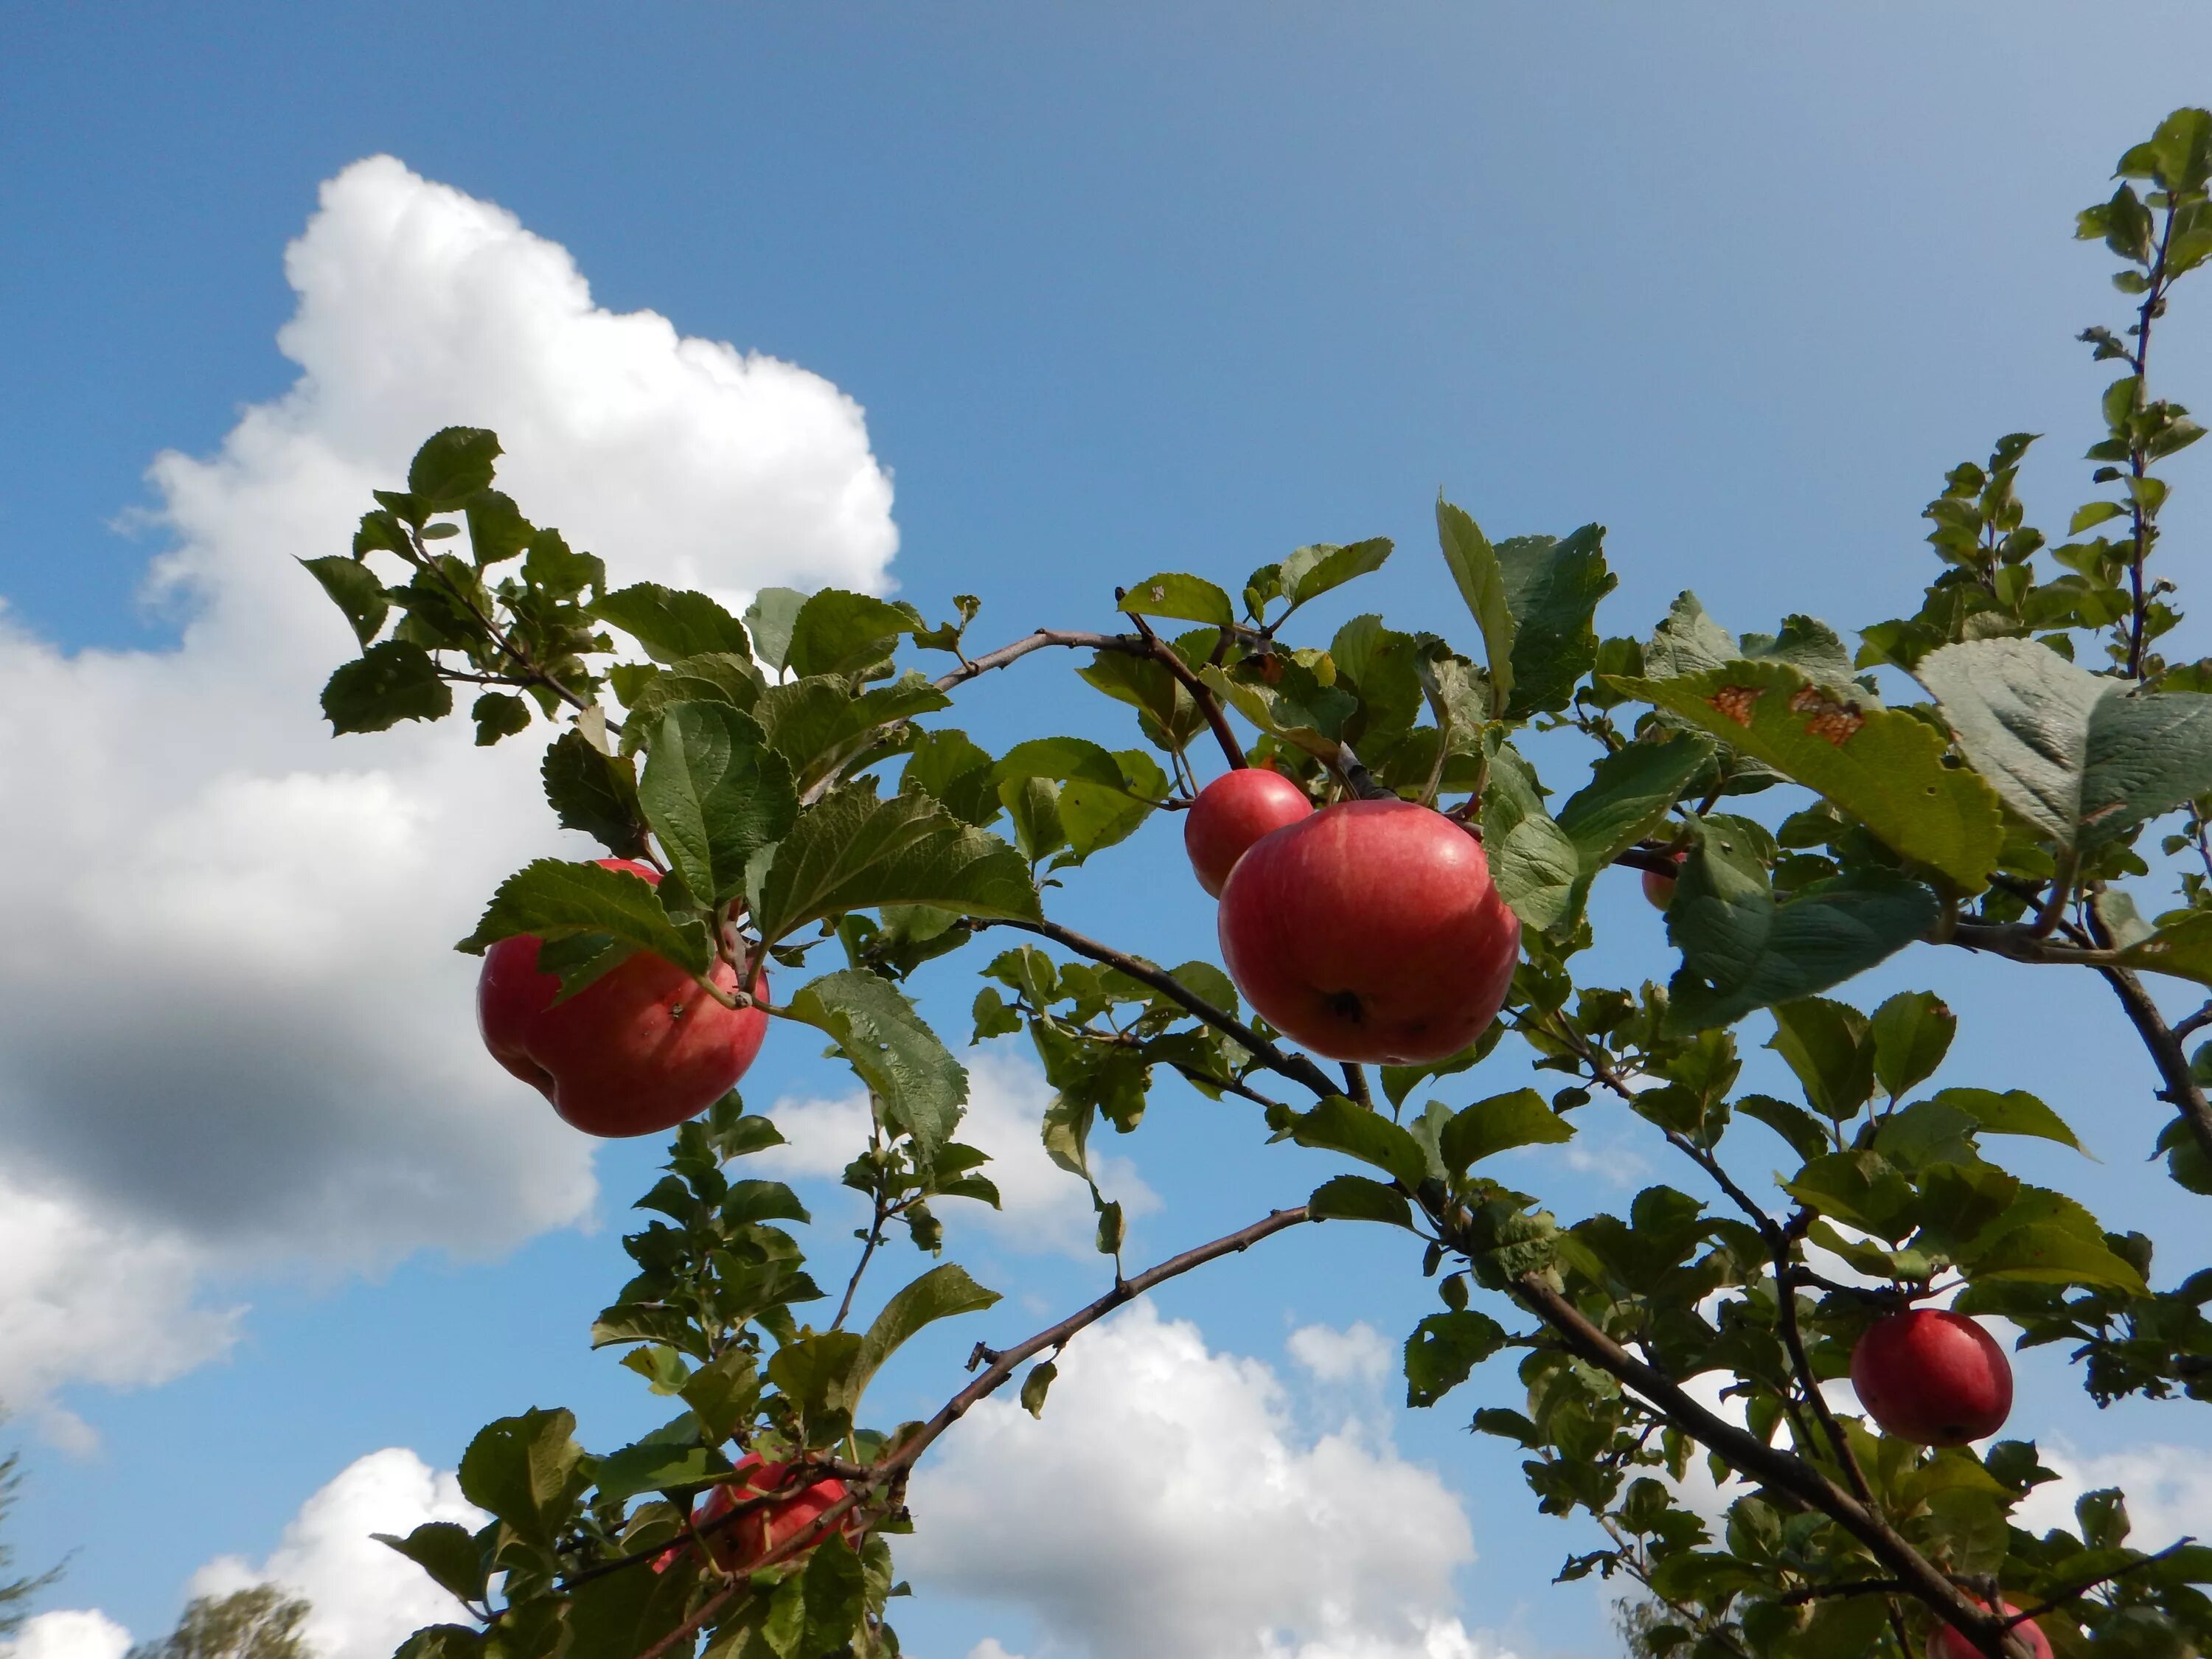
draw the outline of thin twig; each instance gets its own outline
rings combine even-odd
[[[1246,769],[1249,763],[1212,690],[1190,670],[1173,647],[1160,638],[1143,615],[1132,616],[1140,638],[1146,642],[1149,654],[1164,666],[1191,696],[1217,740],[1231,769]],[[1115,589],[1116,603],[1123,599],[1126,590]]]
[[[1325,1097],[1344,1092],[1316,1063],[1303,1055],[1285,1051],[1248,1025],[1184,986],[1172,975],[1153,965],[1052,922],[1008,918],[974,918],[968,924],[972,927],[1010,927],[1049,939],[1085,957],[1112,967],[1165,994],[1198,1018],[1233,1038],[1266,1067]]]

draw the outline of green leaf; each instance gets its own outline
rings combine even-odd
[[[905,996],[887,981],[872,973],[847,969],[811,981],[793,996],[783,1012],[829,1034],[861,1080],[879,1097],[887,1120],[912,1137],[919,1160],[927,1163],[949,1140],[967,1097],[968,1076]]]
[[[715,702],[750,713],[763,702],[763,684],[761,675],[749,658],[725,652],[697,653],[653,671],[626,702],[629,711],[623,736],[623,751],[628,755],[641,748],[658,728],[659,717],[670,708],[686,702]]]
[[[592,615],[633,635],[654,660],[671,665],[688,657],[708,653],[729,653],[750,659],[752,648],[743,624],[713,599],[696,591],[671,589],[657,583],[643,582],[606,594],[590,608]]]
[[[1291,1135],[1299,1146],[1339,1152],[1390,1173],[1412,1190],[1427,1177],[1427,1160],[1416,1138],[1395,1122],[1343,1097],[1326,1097],[1311,1110],[1292,1117]]]
[[[878,800],[872,780],[834,790],[803,815],[777,848],[750,908],[764,942],[774,943],[811,922],[848,910],[902,904],[926,904],[969,915],[1033,920],[1042,915],[1026,863],[1005,841],[950,818],[927,794],[902,794]]]
[[[549,942],[595,933],[656,955],[699,976],[710,967],[711,955],[704,928],[697,921],[675,921],[669,916],[654,887],[634,873],[548,858],[536,860],[501,884],[474,933],[456,948],[477,955],[501,939],[532,934]]]
[[[1279,655],[1271,658],[1275,681],[1255,678],[1257,669],[1241,670],[1235,677],[1212,664],[1200,670],[1200,679],[1260,730],[1333,764],[1338,755],[1345,721],[1357,710],[1357,701],[1346,690],[1322,684],[1311,671],[1292,659]]]
[[[617,857],[639,858],[646,849],[644,820],[632,763],[628,758],[608,756],[573,728],[563,732],[546,750],[540,770],[547,799],[562,826],[593,836]]]
[[[1488,736],[1492,756],[1489,781],[1480,801],[1480,820],[1491,875],[1501,895],[1525,927],[1542,930],[1559,925],[1579,910],[1580,896],[1585,890],[1581,849],[1543,807],[1534,769],[1495,729]]]
[[[865,1339],[859,1333],[834,1330],[811,1334],[782,1344],[767,1364],[769,1380],[786,1395],[805,1418],[815,1418],[828,1411],[840,1410],[849,1392],[847,1382],[860,1357]]]
[[[1191,695],[1164,665],[1152,658],[1113,651],[1099,651],[1078,672],[1082,678],[1105,695],[1139,710],[1140,729],[1146,740],[1162,750],[1182,749],[1205,727],[1205,720]]]
[[[1674,678],[1720,667],[1737,659],[1741,653],[1734,637],[1710,617],[1693,592],[1686,591],[1679,594],[1644,651],[1645,672],[1653,679]]]
[[[433,659],[421,647],[403,641],[389,641],[369,647],[362,658],[342,665],[329,678],[321,696],[321,707],[336,735],[386,730],[403,719],[438,720],[452,711],[451,689],[438,675]]]
[[[1040,777],[1066,782],[1082,780],[1119,792],[1127,790],[1122,771],[1112,755],[1099,744],[1074,737],[1050,737],[1029,740],[1013,746],[994,766],[994,782],[1015,778]]]
[[[784,669],[793,624],[807,597],[802,591],[774,586],[760,589],[743,618],[750,635],[757,659],[775,671]]]
[[[689,1412],[638,1442],[598,1459],[594,1471],[596,1492],[600,1498],[628,1498],[646,1492],[696,1486],[732,1472],[730,1461],[714,1448],[702,1443],[698,1422]]]
[[[1948,1049],[1957,1026],[1956,1015],[1934,993],[1899,993],[1882,1003],[1870,1021],[1875,1078],[1893,1100],[1898,1099],[1937,1071]]]
[[[1816,1118],[1802,1108],[1764,1094],[1751,1094],[1741,1097],[1734,1103],[1733,1110],[1764,1123],[1781,1136],[1802,1162],[1821,1156],[1831,1146],[1827,1134]]]
[[[1824,1115],[1838,1123],[1852,1118],[1870,1099],[1875,1078],[1876,1048],[1869,1040],[1869,1023],[1864,1014],[1847,1005],[1817,996],[1788,1001],[1771,1009],[1777,1031],[1767,1045],[1784,1060],[1801,1083],[1809,1103]]]
[[[1279,564],[1277,579],[1282,593],[1289,599],[1293,609],[1338,586],[1382,567],[1394,549],[1389,538],[1376,538],[1346,545],[1319,544],[1299,548]]]
[[[489,1573],[482,1552],[470,1529],[451,1522],[434,1522],[420,1524],[404,1538],[380,1532],[370,1536],[419,1565],[438,1584],[463,1601],[481,1602],[487,1593]]]
[[[989,1308],[1001,1299],[999,1293],[978,1285],[959,1264],[946,1263],[929,1270],[891,1296],[866,1334],[858,1361],[846,1384],[850,1391],[840,1403],[848,1411],[854,1410],[868,1382],[891,1355],[917,1332],[936,1321]]]
[[[1427,1316],[1420,1321],[1405,1346],[1404,1362],[1408,1407],[1429,1407],[1468,1378],[1474,1366],[1495,1353],[1505,1343],[1507,1334],[1497,1322],[1472,1310],[1460,1310]]]
[[[471,718],[476,726],[476,746],[493,746],[505,736],[517,734],[528,728],[532,719],[529,705],[518,696],[503,693],[488,692],[477,697],[471,708]]]
[[[1978,1250],[1961,1263],[1972,1282],[2007,1281],[2080,1286],[2113,1291],[2135,1297],[2148,1295],[2148,1285],[2132,1266],[2105,1246],[2057,1222],[2033,1222],[2002,1231],[1988,1248]]]
[[[2118,965],[2167,974],[2212,987],[2212,911],[2194,911],[2169,921],[2150,936],[2122,951]]]
[[[502,1521],[527,1540],[550,1549],[559,1525],[568,1516],[582,1483],[579,1468],[584,1453],[574,1439],[574,1417],[568,1410],[532,1410],[490,1423],[477,1433],[461,1458],[457,1478],[464,1497]]]
[[[1953,1108],[1971,1118],[1983,1133],[2034,1137],[2055,1141],[2077,1151],[2084,1151],[2074,1132],[2055,1111],[2034,1095],[2017,1090],[2001,1092],[1977,1088],[1950,1088],[1937,1092],[1932,1103]]]
[[[471,494],[489,488],[495,475],[495,462],[503,450],[495,434],[485,429],[456,426],[446,428],[433,434],[417,451],[409,468],[408,489],[428,513],[458,509]]]
[[[1412,1213],[1408,1200],[1395,1188],[1366,1177],[1348,1175],[1334,1177],[1314,1190],[1308,1202],[1309,1215],[1315,1220],[1341,1219],[1379,1222],[1413,1230]]]
[[[1455,1176],[1462,1174],[1474,1164],[1498,1152],[1526,1145],[1565,1142],[1573,1137],[1573,1127],[1556,1114],[1534,1088],[1522,1088],[1474,1103],[1459,1110],[1443,1127],[1439,1136],[1439,1151],[1448,1170]]]
[[[1945,767],[1942,735],[1912,714],[1841,701],[1787,664],[1741,661],[1671,678],[1613,681],[1619,689],[1692,721],[1726,743],[1829,799],[1900,854],[1942,872],[1968,894],[1984,888],[2004,836],[1997,799],[1978,775]]]
[[[795,615],[782,665],[798,676],[863,674],[889,661],[895,652],[898,638],[919,626],[920,618],[911,607],[855,592],[825,587],[808,598]]]
[[[788,763],[766,745],[760,728],[749,716],[723,703],[687,701],[669,708],[660,720],[638,791],[639,802],[673,866],[695,896],[718,903],[743,891],[748,863],[760,850],[781,840],[793,827],[799,809]]]
[[[1911,1229],[1912,1188],[1887,1160],[1874,1152],[1832,1152],[1808,1161],[1794,1179],[1779,1183],[1784,1191],[1820,1213],[1886,1238],[1900,1238]]]
[[[511,496],[486,488],[468,498],[465,509],[472,558],[479,568],[520,556],[527,550],[537,530],[522,515]]]
[[[1211,581],[1184,573],[1160,573],[1129,587],[1116,608],[1125,613],[1175,618],[1224,628],[1234,626],[1236,612],[1228,594]]]
[[[1507,598],[1506,580],[1497,554],[1474,520],[1462,510],[1438,497],[1437,516],[1441,550],[1462,596],[1483,635],[1493,699],[1492,714],[1503,714],[1513,690],[1516,622]]]
[[[384,586],[365,564],[342,555],[299,561],[347,617],[361,645],[367,647],[380,630],[390,605]]]
[[[957,728],[937,727],[918,732],[900,779],[902,793],[918,790],[934,798],[955,817],[978,827],[987,827],[1003,810],[997,792],[993,757]]]
[[[1577,848],[1584,876],[1592,876],[1660,826],[1685,787],[1711,760],[1715,746],[1698,733],[1675,732],[1635,741],[1599,760],[1593,768],[1590,783],[1567,801],[1558,816],[1558,824]]]
[[[1686,861],[1667,915],[1668,933],[1685,958],[1670,981],[1667,1030],[1676,1036],[1732,1023],[1754,1009],[1794,1000],[1842,982],[1930,932],[1939,915],[1934,895],[1917,883],[1880,870],[1855,872],[1811,884],[1785,903],[1778,904],[1768,886],[1699,844]]]
[[[2131,691],[2129,682],[2091,674],[2032,640],[1987,639],[1946,647],[1921,659],[1915,674],[1934,696],[1968,759],[2011,807],[2062,847],[2094,846],[2212,788],[2212,695]]]
[[[1057,1376],[1056,1364],[1050,1361],[1043,1361],[1033,1365],[1024,1379],[1019,1397],[1021,1407],[1040,1420],[1049,1388]]]
[[[1152,813],[1154,802],[1165,799],[1171,789],[1168,777],[1146,751],[1133,749],[1113,752],[1112,757],[1121,775],[1121,782],[1113,788],[1085,778],[1071,781],[1061,790],[1058,807],[1071,852],[1079,862],[1097,851],[1127,839]]]
[[[1576,684],[1594,665],[1598,646],[1593,619],[1597,604],[1617,585],[1602,556],[1603,527],[1588,524],[1562,540],[1547,536],[1516,538],[1497,544],[1495,553],[1514,626],[1510,695],[1504,712],[1513,719],[1566,708]]]

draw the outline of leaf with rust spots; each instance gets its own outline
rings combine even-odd
[[[1845,702],[1796,667],[1781,662],[1739,661],[1669,678],[1607,678],[1614,689],[1684,718],[1829,799],[1902,856],[1940,872],[1968,893],[1982,890],[2003,840],[2002,817],[1996,796],[1980,775],[1945,766],[1942,733],[1911,713]]]

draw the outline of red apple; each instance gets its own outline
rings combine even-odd
[[[560,981],[537,967],[540,939],[525,934],[496,942],[486,952],[477,994],[480,1029],[489,1051],[504,1067],[544,1094],[563,1121],[591,1134],[617,1137],[660,1133],[706,1109],[736,1084],[760,1048],[769,1017],[759,1009],[732,1010],[712,999],[682,969],[647,953],[635,954],[564,1003],[554,1006]],[[598,862],[658,884],[659,872],[634,861],[608,859]],[[711,978],[725,990],[735,986],[736,975],[727,963],[717,962]],[[751,994],[765,1000],[766,978],[757,969]]]
[[[848,1492],[844,1481],[824,1478],[750,1510],[726,1526],[708,1529],[741,1501],[780,1491],[790,1475],[790,1463],[764,1462],[756,1454],[739,1460],[732,1476],[712,1490],[693,1515],[693,1527],[703,1534],[716,1562],[728,1571],[747,1572],[775,1548],[812,1523]],[[663,1552],[653,1562],[654,1571],[665,1571],[690,1545],[681,1545]],[[859,1530],[857,1510],[848,1510],[834,1528],[852,1538]],[[802,1556],[817,1538],[796,1553]]]
[[[1677,886],[1677,876],[1647,868],[1642,872],[1642,890],[1648,902],[1656,908],[1663,912],[1669,908]],[[1670,855],[1677,868],[1686,860],[1686,850],[1680,850]]]
[[[2003,1349],[1977,1321],[1954,1311],[1920,1308],[1887,1316],[1869,1328],[1852,1350],[1850,1377],[1862,1405],[1887,1434],[1928,1446],[1960,1446],[1996,1433],[2009,1413],[2013,1395],[2012,1372]]]
[[[1493,885],[1481,845],[1455,822],[1425,806],[1386,799],[1335,804],[1262,838],[1237,863],[1221,896],[1218,932],[1228,972],[1253,1006],[1281,1031],[1323,1055],[1341,1060],[1407,1064],[1447,1057],[1467,1047],[1492,1022],[1505,999],[1519,953],[1520,924]]]
[[[1948,1624],[1941,1626],[1928,1645],[1930,1659],[1984,1659],[1981,1650],[1966,1636]],[[2014,1634],[2024,1639],[2038,1659],[2052,1659],[2052,1650],[2048,1638],[2031,1619],[2013,1626]],[[2021,1611],[2008,1601],[1999,1603],[2002,1612],[2008,1617]],[[1978,1601],[1977,1605],[1986,1607],[1986,1603]]]
[[[1184,817],[1185,847],[1199,883],[1207,894],[1218,898],[1234,866],[1261,837],[1310,816],[1315,810],[1303,789],[1283,775],[1260,766],[1230,771],[1203,788]]]

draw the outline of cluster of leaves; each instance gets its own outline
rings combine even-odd
[[[1393,556],[1385,540],[1304,548],[1229,591],[1198,574],[1160,572],[1116,592],[1126,633],[1037,635],[971,659],[972,597],[945,625],[866,594],[769,590],[739,618],[704,594],[605,585],[605,570],[492,489],[497,439],[461,428],[434,436],[343,558],[308,562],[363,644],[324,696],[338,732],[449,714],[454,683],[485,687],[472,713],[483,743],[556,715],[543,778],[556,819],[663,872],[657,886],[595,865],[540,860],[502,884],[463,950],[531,933],[568,995],[641,950],[734,1005],[833,940],[842,963],[773,998],[771,1013],[827,1037],[871,1101],[869,1138],[845,1176],[872,1212],[836,1312],[819,1328],[789,1189],[726,1172],[775,1132],[732,1099],[684,1129],[630,1250],[641,1270],[593,1333],[684,1412],[638,1444],[593,1455],[560,1411],[502,1419],[471,1447],[461,1480],[494,1522],[394,1540],[478,1615],[415,1638],[428,1656],[653,1659],[703,1638],[716,1656],[884,1654],[905,1471],[935,1428],[861,1426],[867,1382],[915,1329],[995,1301],[954,1264],[935,1266],[848,1329],[862,1277],[895,1222],[926,1252],[942,1244],[935,1201],[996,1201],[980,1154],[957,1141],[967,1074],[907,994],[908,977],[996,927],[1042,939],[993,956],[972,1006],[978,1041],[1028,1030],[1054,1091],[1040,1130],[1054,1161],[1089,1185],[1121,1294],[1122,1216],[1086,1151],[1098,1119],[1133,1132],[1160,1071],[1251,1106],[1267,1135],[1350,1159],[1302,1212],[1413,1232],[1443,1302],[1406,1345],[1409,1402],[1433,1406],[1508,1348],[1518,1354],[1525,1408],[1482,1407],[1474,1426],[1517,1442],[1540,1508],[1588,1516],[1607,1540],[1565,1575],[1627,1574],[1660,1603],[1639,1638],[1650,1653],[1908,1659],[1941,1621],[1999,1654],[2004,1632],[1973,1604],[2008,1597],[2063,1649],[2176,1656],[2212,1639],[2212,1552],[2131,1550],[2118,1495],[2084,1498],[2076,1530],[2031,1536],[2014,1519],[2044,1470],[2030,1442],[1928,1452],[1834,1413],[1823,1394],[1872,1318],[1938,1293],[2072,1348],[2094,1395],[2197,1394],[2212,1357],[2205,1274],[2155,1289],[2150,1242],[2003,1168],[1986,1143],[2008,1136],[2076,1145],[2062,1115],[2028,1093],[1929,1084],[1955,1029],[1935,994],[1895,996],[1869,1014],[1823,994],[1910,945],[1963,946],[2105,981],[2142,1034],[2174,1114],[2158,1139],[2184,1187],[2212,1191],[2212,1107],[2181,1043],[2212,1015],[2168,1024],[2140,974],[2212,984],[2212,665],[2171,665],[2152,648],[2180,619],[2151,562],[2167,486],[2154,469],[2198,435],[2181,408],[2149,396],[2148,346],[2173,283],[2212,252],[2212,114],[2179,111],[2121,162],[2122,188],[2081,222],[2122,256],[2135,324],[2086,337],[2128,372],[2107,393],[2091,502],[2057,549],[2028,526],[2016,490],[2026,434],[1953,471],[1929,514],[1942,566],[1915,614],[1843,635],[1808,616],[1738,635],[1685,592],[1648,636],[1602,636],[1596,611],[1613,586],[1601,526],[1492,543],[1467,512],[1437,502],[1443,571],[1472,617],[1474,652],[1361,613],[1316,645],[1286,637],[1293,617]],[[1505,1017],[1470,1050],[1429,1066],[1327,1071],[1282,1045],[1209,963],[1167,969],[1050,922],[1043,894],[1160,811],[1189,805],[1206,743],[1298,780],[1317,802],[1389,794],[1436,806],[1479,836],[1525,943]],[[975,675],[1050,647],[1088,650],[1078,673],[1137,720],[1136,747],[1046,734],[997,756],[934,717]],[[1565,1139],[1595,1111],[1638,1120],[1708,1195],[1654,1185],[1627,1208],[1566,1221],[1483,1167],[1506,1150]],[[847,1512],[737,1577],[690,1537],[690,1500],[750,1453],[848,1481]],[[1590,983],[1592,885],[1621,865],[1674,876],[1668,982]],[[1510,1033],[1564,1086],[1412,1103],[1477,1066]],[[1802,1101],[1741,1091],[1737,1028],[1758,1014]],[[2205,865],[2148,921],[2122,884],[2152,875],[2146,836]],[[1730,1500],[1717,1522],[1686,1503],[1682,1482],[1701,1446]],[[1789,1153],[1766,1202],[1732,1170]],[[1578,744],[1587,771],[1564,797],[1542,781]],[[909,650],[952,659],[933,679],[900,659]],[[1723,1413],[1682,1387],[1717,1378]],[[1043,1409],[1048,1358],[1022,1390]]]

